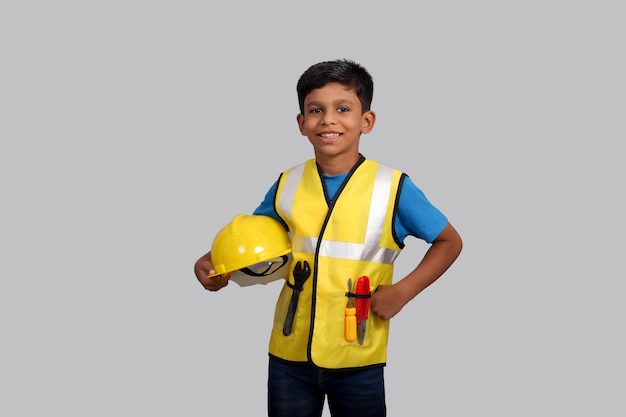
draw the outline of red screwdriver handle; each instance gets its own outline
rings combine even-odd
[[[361,323],[363,320],[367,320],[369,315],[370,305],[370,300],[369,296],[371,295],[370,281],[368,276],[362,276],[358,278],[356,285],[355,293],[358,296],[355,298],[356,316],[357,323]],[[357,297],[362,295],[368,297]]]

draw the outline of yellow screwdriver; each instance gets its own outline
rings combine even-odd
[[[348,281],[348,304],[345,310],[345,337],[346,341],[351,342],[356,340],[357,334],[356,309],[353,305],[352,290],[352,280],[351,277]]]

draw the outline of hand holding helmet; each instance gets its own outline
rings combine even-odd
[[[195,269],[196,276],[202,285],[209,291],[216,291],[226,286],[231,279],[241,286],[246,286],[256,284],[265,284],[272,281],[287,278],[291,259],[291,242],[287,232],[281,223],[268,216],[239,214],[222,229],[218,232],[213,241],[211,251],[202,257],[196,262]]]
[[[209,291],[216,291],[228,285],[231,274],[227,273],[222,275],[217,275],[212,263],[211,256],[211,252],[209,252],[197,260],[194,266],[194,271],[197,278],[204,288]]]

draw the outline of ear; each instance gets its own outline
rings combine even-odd
[[[371,132],[374,127],[376,119],[376,113],[371,110],[366,112],[362,115],[362,120],[361,133],[366,134]]]
[[[307,136],[306,135],[304,131],[304,117],[302,114],[298,114],[297,117],[298,129],[299,127],[300,132],[303,136]]]

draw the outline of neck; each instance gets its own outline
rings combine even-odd
[[[342,174],[351,170],[360,159],[360,154],[344,156],[337,156],[330,158],[326,158],[316,155],[316,161],[318,165],[324,174],[329,175],[337,175]]]

